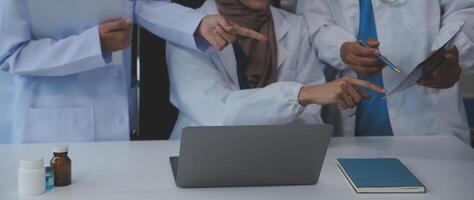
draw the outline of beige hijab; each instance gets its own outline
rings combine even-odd
[[[218,9],[221,15],[232,22],[244,27],[260,32],[268,37],[268,42],[260,42],[254,39],[246,38],[242,38],[238,41],[244,50],[247,57],[248,63],[246,70],[248,85],[252,88],[261,88],[276,82],[277,80],[277,48],[274,24],[270,8],[270,4],[266,10],[254,10],[247,7],[238,0],[216,0]]]

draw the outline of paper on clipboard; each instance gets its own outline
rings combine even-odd
[[[423,77],[428,76],[435,70],[437,66],[443,62],[449,49],[453,48],[455,40],[458,34],[462,31],[466,21],[453,36],[440,48],[432,55],[419,64],[417,66],[399,85],[390,91],[386,93],[386,96],[402,91],[416,84],[418,80],[422,79]]]
[[[33,39],[38,39],[45,38],[62,39],[70,36],[79,34],[83,31],[109,20],[118,19],[123,18],[123,0],[28,0],[28,7],[31,19]]]

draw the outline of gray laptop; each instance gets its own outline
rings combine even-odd
[[[250,126],[228,127],[194,127],[183,129],[179,157],[171,157],[170,161],[177,186],[185,188],[214,187],[276,186],[285,185],[308,185],[317,183],[333,129],[332,125],[288,125],[286,126]]]

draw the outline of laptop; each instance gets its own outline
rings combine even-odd
[[[179,157],[171,157],[170,161],[177,187],[188,188],[228,187],[272,186],[295,185],[311,185],[317,183],[333,129],[332,125],[288,125],[284,126],[232,126],[210,127],[192,127],[183,129]]]

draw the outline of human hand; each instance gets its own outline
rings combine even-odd
[[[460,79],[461,74],[462,70],[459,65],[459,53],[457,47],[453,47],[452,49],[449,49],[443,62],[437,66],[430,76],[424,78],[419,80],[417,84],[427,87],[439,89],[445,89],[450,88],[456,84]],[[431,52],[428,56],[432,54]]]
[[[131,19],[118,19],[120,20],[115,20],[103,23],[99,27],[99,31],[101,43],[102,53],[110,53],[121,50],[126,48],[130,45],[131,41],[131,35],[132,23]]]
[[[209,15],[204,17],[201,23],[198,28],[198,32],[200,36],[207,40],[212,46],[220,51],[220,50],[224,49],[227,45],[231,44],[235,41],[240,37],[247,37],[255,39],[261,41],[266,41],[268,40],[266,36],[253,30],[243,27],[239,25],[226,20],[223,16],[219,15]]]
[[[379,50],[377,50],[380,44],[377,40],[368,40],[367,43],[373,48],[366,48],[362,46],[357,42],[348,42],[344,43],[341,47],[340,54],[342,61],[348,65],[356,73],[365,77],[369,77],[376,74],[381,72],[385,64],[376,58],[381,54]]]
[[[311,104],[326,105],[336,105],[340,110],[344,110],[350,108],[354,108],[358,103],[364,99],[369,99],[370,97],[367,93],[360,92],[359,88],[367,88],[375,91],[382,94],[386,93],[384,89],[372,83],[351,77],[345,77],[325,84],[303,87],[301,90],[299,97],[299,101],[301,105],[306,106]]]

